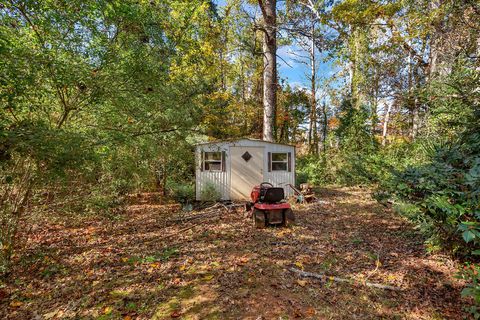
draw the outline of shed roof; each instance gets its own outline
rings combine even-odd
[[[273,144],[288,146],[295,148],[297,147],[295,145],[280,143],[272,142],[259,139],[247,138],[231,138],[233,139],[217,140],[199,143],[196,144],[197,146],[202,145],[214,144],[227,142],[233,142],[237,141],[244,140],[259,142]]]

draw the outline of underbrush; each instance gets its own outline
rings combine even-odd
[[[302,183],[307,182],[319,186],[332,184],[349,186],[360,185],[376,185],[390,178],[395,170],[400,170],[413,163],[418,163],[422,161],[421,156],[413,157],[411,156],[420,154],[419,149],[419,144],[413,144],[402,142],[379,149],[375,149],[368,152],[355,152],[343,151],[339,149],[328,149],[323,153],[318,156],[305,156],[297,159],[297,183]]]
[[[340,150],[330,151],[319,157],[305,157],[298,160],[299,182],[309,182],[315,185],[337,184],[342,185],[367,185],[376,186],[375,199],[383,204],[393,203],[393,209],[398,213],[414,223],[425,238],[428,251],[442,251],[448,253],[465,262],[467,267],[460,270],[458,276],[466,281],[467,285],[462,294],[474,303],[467,308],[476,318],[480,318],[480,279],[478,262],[480,257],[480,134],[469,132],[469,134],[447,142],[418,139],[415,143],[391,145],[376,152],[368,153],[359,153],[353,156]]]
[[[383,183],[380,189],[383,193],[376,193],[379,198],[388,198],[395,203],[394,207],[396,211],[415,223],[427,238],[427,249],[432,250],[443,250],[466,262],[465,268],[459,271],[459,277],[467,281],[467,285],[461,295],[472,298],[473,304],[467,308],[476,319],[480,318],[479,306],[480,306],[479,262],[480,250],[480,134],[474,134],[465,141],[459,141],[437,146],[431,150],[430,161],[421,165],[407,167],[406,169],[394,172],[391,178]]]

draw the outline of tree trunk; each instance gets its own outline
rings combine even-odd
[[[476,54],[477,57],[480,57],[480,35],[477,39],[477,43]],[[476,71],[479,71],[480,73],[480,63],[477,63]],[[477,62],[479,62],[478,59]]]
[[[166,187],[167,175],[166,164],[164,159],[162,159],[158,164],[156,169],[155,172],[155,185],[157,190],[162,196],[166,196]]]
[[[409,59],[411,62],[411,80],[409,80],[409,96],[413,98],[413,102],[410,98],[411,107],[412,107],[411,112],[411,130],[410,135],[413,141],[417,136],[419,128],[420,116],[419,111],[420,105],[418,97],[418,93],[414,91],[417,87],[418,89],[421,85],[421,81],[420,77],[421,77],[418,67],[409,57]]]
[[[311,108],[310,113],[309,136],[309,150],[311,154],[318,154],[318,143],[317,120],[317,112],[316,89],[316,70],[315,47],[315,24],[312,18],[311,33],[312,33],[311,38],[310,54],[311,74],[310,81],[311,79]]]
[[[379,78],[378,71],[378,67],[374,65],[373,74],[373,81],[374,87],[372,91],[371,113],[371,130],[372,136],[375,136],[378,122],[378,113],[377,115],[378,110],[379,90],[380,90],[379,85],[380,80]]]
[[[355,26],[353,29],[350,40],[351,64],[350,76],[351,80],[351,91],[353,106],[358,109],[367,102],[366,92],[367,84],[367,61],[366,63],[368,47],[367,29],[366,31],[364,27],[359,26]]]
[[[288,117],[289,111],[287,108],[285,111],[286,116],[282,120],[281,126],[279,132],[280,130],[279,142],[286,143],[290,142],[289,141],[289,134],[288,136],[289,128],[289,119]]]
[[[389,103],[388,106],[387,110],[385,114],[383,126],[382,142],[382,146],[385,146],[386,144],[388,132],[388,125],[391,111],[392,105],[392,103]]]
[[[420,123],[419,125],[420,120],[419,109],[419,104],[417,94],[414,99],[414,102],[412,114],[412,128],[411,135],[412,139],[415,139],[417,137],[419,129]]]
[[[322,141],[323,151],[325,154],[326,150],[326,143],[327,137],[328,131],[327,133],[328,127],[328,121],[327,108],[325,103],[324,101],[322,106],[323,118],[323,134]]]
[[[245,66],[241,58],[240,68],[241,86],[241,98],[242,106],[244,114],[247,114],[246,99],[245,77],[244,67]],[[248,131],[248,117],[243,117],[243,134],[246,134]]]
[[[264,29],[263,54],[264,64],[263,77],[264,81],[263,86],[263,105],[264,109],[263,126],[263,140],[273,142],[275,133],[276,98],[277,82],[276,57],[276,51],[277,47],[276,40],[276,0],[258,0],[260,8],[262,12],[264,23]]]

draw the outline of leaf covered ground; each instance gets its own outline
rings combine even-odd
[[[25,249],[16,256],[16,266],[6,282],[0,286],[0,319],[312,319],[462,319],[461,282],[455,278],[457,263],[443,256],[426,254],[422,239],[410,224],[373,200],[368,190],[357,188],[330,188],[319,191],[321,202],[295,208],[298,224],[291,228],[270,228],[256,231],[240,209],[182,222],[173,220],[181,216],[177,206],[153,204],[149,201],[139,201],[111,218],[61,219],[54,223],[36,221],[28,234]],[[355,284],[303,279],[287,270],[293,268],[355,280]],[[402,292],[368,288],[360,284],[365,281],[401,287]]]

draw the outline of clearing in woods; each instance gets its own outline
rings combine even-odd
[[[35,222],[23,251],[17,257],[17,264],[6,286],[0,288],[0,319],[19,319],[93,318],[102,319],[294,319],[459,319],[463,317],[460,297],[461,283],[455,277],[456,263],[443,256],[426,254],[422,239],[408,223],[374,201],[368,190],[357,188],[329,188],[319,191],[322,202],[295,208],[298,225],[288,229],[274,228],[255,230],[240,210],[226,212],[219,217],[214,214],[181,222],[173,220],[181,215],[172,206],[138,202],[112,219],[59,220],[56,224]],[[328,282],[324,283],[311,279],[303,279],[287,270],[291,267],[317,273],[401,287],[402,292],[368,288],[360,284]]]

